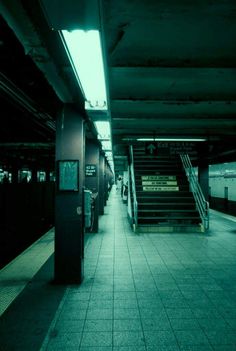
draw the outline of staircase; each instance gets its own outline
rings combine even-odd
[[[133,160],[136,194],[138,206],[137,213],[137,232],[202,232],[201,219],[197,210],[194,198],[189,188],[189,183],[187,178],[179,155],[175,156],[164,155],[150,156],[146,155],[145,148],[140,146],[133,146]]]

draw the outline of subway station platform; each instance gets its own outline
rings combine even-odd
[[[209,233],[136,234],[132,232],[127,219],[126,207],[113,187],[104,215],[100,217],[99,234],[87,234],[84,265],[84,279],[82,285],[55,285],[53,281],[53,231],[49,232],[2,270],[0,272],[0,351],[61,351],[186,351],[236,351],[236,218],[211,210],[210,227]]]

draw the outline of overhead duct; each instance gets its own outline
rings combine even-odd
[[[0,74],[0,91],[4,94],[19,106],[33,115],[35,119],[35,122],[40,124],[40,126],[44,128],[47,127],[52,130],[55,130],[55,122],[52,116],[45,112],[30,98],[14,84],[6,77],[1,73]]]
[[[18,39],[21,43],[23,47],[26,55],[30,55],[37,66],[43,73],[48,81],[51,85],[60,100],[65,103],[72,102],[71,94],[62,78],[59,73],[57,68],[50,55],[33,25],[26,12],[19,1],[15,0],[2,0],[0,3],[0,13],[3,17],[9,26],[13,31]]]

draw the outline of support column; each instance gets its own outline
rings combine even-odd
[[[99,153],[99,145],[96,141],[88,140],[86,141],[85,166],[85,187],[90,190],[91,190],[93,194],[92,225],[91,232],[96,233],[98,232],[98,226],[99,204],[99,164],[100,166],[99,160],[100,162]]]
[[[45,170],[46,176],[46,182],[50,182],[50,168],[48,168]]]
[[[198,180],[203,193],[205,197],[206,201],[209,201],[209,165],[205,163],[203,164],[204,163],[200,164],[199,163],[198,170]]]
[[[104,182],[104,205],[106,205],[108,198],[108,179],[109,181],[108,174],[108,165],[106,159],[105,162],[105,167]]]
[[[103,215],[104,213],[104,183],[105,167],[105,163],[104,154],[103,156],[100,152],[99,167],[99,215]]]
[[[57,119],[56,142],[56,166],[57,168],[55,212],[55,278],[56,282],[70,284],[77,283],[81,283],[83,276],[83,250],[84,238],[83,215],[83,199],[84,177],[84,129],[82,116],[74,109],[72,105],[66,104]]]
[[[13,166],[11,170],[12,176],[12,183],[14,183],[14,184],[18,183],[18,166]]]
[[[31,176],[31,181],[33,182],[37,182],[38,181],[37,176],[37,170],[36,165],[33,165],[31,168],[31,173],[32,171]]]

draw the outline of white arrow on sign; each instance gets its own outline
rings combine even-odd
[[[149,144],[147,148],[150,152],[150,154],[154,154],[153,153],[156,148],[154,144],[150,144],[150,146]]]

